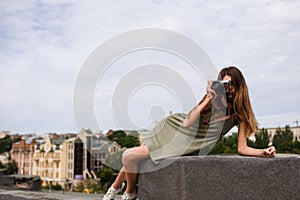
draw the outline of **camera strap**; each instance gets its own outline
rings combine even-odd
[[[214,120],[210,122],[208,122],[208,124],[212,124],[220,121],[224,121],[230,118],[231,116],[232,115],[229,115],[222,117]]]

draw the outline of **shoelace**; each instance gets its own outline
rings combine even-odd
[[[125,192],[124,193],[122,197],[122,200],[132,200],[137,198],[137,197],[136,193],[130,194],[129,194]]]

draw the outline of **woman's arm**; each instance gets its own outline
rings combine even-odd
[[[247,143],[246,128],[246,123],[243,121],[241,121],[239,126],[238,133],[238,153],[242,155],[248,156],[252,156],[269,157],[275,157],[276,153],[276,150],[274,146],[264,149],[257,149],[249,147],[248,147]]]
[[[211,86],[213,81],[209,80],[207,83],[206,90],[206,94],[205,99],[192,110],[189,112],[186,118],[183,122],[183,126],[186,128],[187,128],[191,127],[200,116],[200,114],[205,107],[210,101],[215,92],[211,89]]]
[[[195,122],[200,116],[201,111],[203,110],[205,106],[209,103],[210,99],[210,98],[206,96],[206,98],[198,105],[192,110],[188,113],[187,117],[184,119],[183,124],[184,127],[188,128],[194,124]]]

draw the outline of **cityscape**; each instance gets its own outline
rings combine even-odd
[[[2,166],[12,160],[16,163],[17,171],[16,173],[20,175],[30,175],[39,176],[41,180],[41,186],[45,188],[55,185],[59,185],[63,190],[70,191],[74,190],[74,184],[84,180],[90,179],[97,183],[99,179],[96,174],[102,168],[107,165],[115,170],[119,170],[114,166],[109,166],[108,157],[122,152],[122,147],[115,141],[108,140],[109,136],[113,134],[114,130],[110,130],[105,133],[94,133],[90,130],[82,129],[78,134],[72,133],[61,134],[51,133],[42,135],[30,134],[18,135],[20,134],[12,134],[8,131],[2,131],[0,134],[0,141],[9,137],[13,142],[10,151],[3,152],[0,156],[0,161]],[[269,139],[269,146],[272,145],[272,142],[277,133],[278,128],[268,128],[267,131]],[[290,128],[293,134],[293,142],[300,141],[300,126]],[[123,131],[128,135],[133,135],[138,138],[141,131],[144,135],[148,130],[136,131],[132,130]],[[250,138],[255,143],[255,135],[253,134]],[[235,134],[229,133],[227,137]]]
[[[138,199],[199,199],[199,193],[202,199],[298,199],[300,191],[300,169],[300,109],[298,105],[300,96],[299,61],[298,51],[300,40],[300,1],[275,0],[229,1],[163,1],[159,0],[139,1],[110,1],[38,0],[33,1],[2,1],[0,5],[0,58],[1,62],[0,97],[0,199],[24,200],[33,199],[101,199],[111,186],[122,167],[122,155],[126,149],[140,145],[143,134],[152,133],[151,127],[168,114],[189,112],[209,90],[207,82],[225,78],[218,75],[224,67],[235,66],[240,70],[245,78],[247,93],[260,128],[247,138],[238,136],[239,125],[231,129],[226,135],[214,138],[211,147],[202,158],[197,151],[189,157],[170,158],[181,162],[155,175],[158,170],[150,173],[138,173]],[[240,93],[240,86],[231,78],[232,94]],[[233,110],[241,115],[236,108],[248,105],[248,100],[245,105],[233,102]],[[123,190],[130,193],[130,180]],[[71,193],[70,198],[53,195]],[[138,164],[140,169],[144,166],[144,160]],[[16,191],[21,191],[18,197],[13,195]],[[174,151],[168,145],[165,150]],[[121,191],[115,200],[121,199]],[[246,142],[248,147],[242,154]],[[157,145],[164,140],[156,140]]]
[[[96,176],[96,172],[102,168],[104,164],[109,165],[107,160],[108,156],[116,154],[122,151],[122,149],[120,145],[107,139],[114,131],[110,130],[105,133],[94,133],[90,130],[83,129],[77,134],[72,133],[62,134],[51,133],[40,136],[33,134],[27,134],[23,135],[15,134],[10,134],[9,131],[2,131],[0,135],[0,141],[7,138],[17,142],[12,143],[11,150],[2,154],[1,153],[0,161],[3,165],[7,164],[12,159],[16,164],[17,170],[17,174],[24,175],[32,175],[41,177],[41,187],[48,187],[52,185],[60,185],[63,190],[71,191],[74,189],[72,184],[77,183],[82,180],[93,179],[96,183],[100,179]],[[136,131],[124,131],[127,135],[132,135],[136,134]]]

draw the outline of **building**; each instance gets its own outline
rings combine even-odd
[[[11,156],[16,162],[18,169],[18,174],[32,175],[33,173],[33,159],[36,142],[35,140],[25,140],[23,139],[18,142],[12,144]]]
[[[269,145],[270,147],[273,143],[274,138],[277,133],[277,130],[279,129],[283,130],[284,128],[277,127],[277,128],[263,128],[268,131],[267,132],[269,137]],[[293,136],[293,142],[298,141],[300,141],[300,126],[296,126],[298,127],[290,127],[291,132],[292,130]],[[255,134],[251,134],[249,137],[250,140],[254,142],[256,141]],[[260,132],[263,129],[259,129],[256,133]]]
[[[269,145],[272,145],[274,137],[277,133],[277,130],[280,129],[285,129],[283,128],[278,127],[276,128],[266,128],[267,131],[269,136],[269,141],[270,139]],[[295,126],[297,127],[290,127],[290,129],[293,133],[293,142],[297,140],[298,141],[300,141],[300,126]]]
[[[82,129],[78,135],[78,136],[81,140],[83,143],[83,155],[82,153],[83,159],[83,170],[84,172],[83,175],[85,179],[87,174],[90,176],[92,162],[91,159],[91,141],[93,134],[91,130],[89,128],[88,130]]]
[[[94,137],[92,138],[91,155],[91,168],[92,172],[96,172],[101,169],[102,166],[104,165],[107,158],[109,154],[113,154],[117,153],[121,150],[121,146],[118,143],[105,140],[98,138]]]
[[[105,137],[97,135],[97,136],[93,134],[91,130],[88,130],[82,129],[78,135],[81,140],[83,143],[83,170],[84,172],[83,177],[85,178],[89,177],[90,178],[96,178],[95,176],[95,172],[97,172],[104,164],[105,159],[106,159],[109,154],[113,154],[120,151],[121,149],[120,145],[119,145],[115,142],[111,142]]]
[[[39,143],[35,145],[34,159],[33,166],[33,175],[37,175],[41,177],[42,183],[45,184],[48,182],[60,182],[65,181],[63,175],[62,169],[63,161],[63,152],[62,143],[63,143],[65,139],[51,139],[49,136],[45,141],[44,143]]]
[[[42,184],[46,185],[50,183],[63,183],[67,181],[71,181],[79,177],[88,178],[96,178],[95,172],[96,172],[102,167],[105,160],[109,154],[119,153],[121,148],[117,143],[109,141],[105,136],[93,134],[90,130],[83,130],[75,137],[70,134],[71,138],[67,139],[65,137],[55,134],[48,134],[47,138],[23,139],[21,141],[14,143],[11,152],[12,158],[16,161],[19,170],[18,174],[37,175],[41,177]]]
[[[63,150],[62,171],[62,177],[66,180],[72,180],[79,176],[83,176],[83,164],[84,166],[83,159],[83,143],[79,137],[73,137],[75,138],[68,139],[64,141],[63,146]]]

